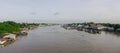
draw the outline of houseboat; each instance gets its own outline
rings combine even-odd
[[[7,42],[7,39],[4,38],[0,38],[0,45],[1,45]]]

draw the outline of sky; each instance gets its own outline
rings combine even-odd
[[[64,23],[81,22],[100,22],[104,23],[102,22],[113,23],[120,23],[120,0],[0,0],[0,21],[6,21],[11,20],[9,21],[24,22],[36,22],[53,23]]]

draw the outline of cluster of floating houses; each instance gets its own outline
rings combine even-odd
[[[31,30],[36,28],[40,26],[31,25],[30,26],[26,28],[27,27],[21,28],[20,27],[20,32],[7,33],[1,34],[0,35],[0,45],[3,45],[8,43],[13,42],[16,40],[17,40],[17,36],[23,36],[28,34],[28,30]]]
[[[83,31],[93,33],[100,33],[100,31],[114,31],[114,28],[110,27],[103,26],[102,24],[92,24],[88,25],[82,24],[66,24],[62,26],[64,28],[68,30],[74,29],[79,31]],[[115,31],[120,32],[120,28],[119,28]]]
[[[19,32],[8,33],[0,34],[0,45],[3,45],[9,43],[7,42],[11,43],[9,42],[15,42],[13,41],[17,40],[17,36],[20,35],[27,35],[28,28],[20,28],[21,31]]]
[[[1,34],[0,37],[1,35],[0,41],[0,45],[5,44],[7,42],[16,40],[16,35],[15,34],[11,34],[7,33],[5,34]]]

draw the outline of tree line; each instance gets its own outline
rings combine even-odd
[[[31,23],[27,24],[29,23],[17,23],[13,21],[6,21],[4,22],[0,22],[0,34],[5,33],[6,33],[19,32],[20,30],[20,28],[29,27],[31,25],[39,26],[38,25],[40,24]]]

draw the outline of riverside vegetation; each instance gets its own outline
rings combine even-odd
[[[39,26],[39,23],[18,23],[11,21],[7,21],[3,22],[0,22],[0,47],[3,47],[8,45],[12,43],[17,40],[18,37],[22,35],[22,36],[26,36],[28,33],[27,34],[28,30],[29,30],[33,29]]]
[[[20,32],[20,28],[30,28],[32,26],[39,26],[39,24],[35,23],[18,23],[11,21],[6,21],[4,22],[0,22],[0,34],[7,33]]]

